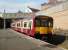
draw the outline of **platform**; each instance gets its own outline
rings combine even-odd
[[[11,29],[0,29],[0,50],[66,50],[66,49],[59,47],[56,46],[43,41],[33,38],[23,34],[17,32]]]

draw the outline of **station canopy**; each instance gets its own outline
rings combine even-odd
[[[0,17],[5,19],[12,18],[21,18],[26,17],[30,17],[30,14],[33,12],[38,12],[40,10],[32,8],[28,7],[29,8],[24,8],[17,11],[19,12],[7,13],[5,9],[4,12],[5,13],[0,13]]]

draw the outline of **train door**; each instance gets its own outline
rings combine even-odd
[[[22,29],[24,33],[28,34],[28,20],[23,20],[23,29]]]
[[[32,27],[32,21],[31,19],[28,23],[28,27],[31,31]]]
[[[24,24],[22,19],[21,22],[21,26],[20,24],[21,28],[21,32],[23,32],[23,26]]]
[[[33,20],[29,20],[28,25],[28,32],[30,36],[34,36],[33,24]]]
[[[21,23],[20,19],[17,23],[17,31],[20,32],[21,32]]]

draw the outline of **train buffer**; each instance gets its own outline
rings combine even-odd
[[[66,50],[66,49],[53,45],[43,41],[33,38],[23,34],[17,32],[11,29],[0,29],[0,50]]]

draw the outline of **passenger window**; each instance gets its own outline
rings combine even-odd
[[[20,27],[20,23],[19,24],[18,22],[17,27]]]
[[[37,19],[35,21],[35,27],[40,27],[41,25],[41,21]]]
[[[27,22],[24,22],[24,27],[27,27]]]
[[[41,26],[44,27],[48,27],[48,21],[46,20],[42,20],[41,22]]]
[[[15,24],[11,25],[14,26],[15,26]]]
[[[20,28],[20,24],[19,22],[19,26]]]
[[[17,22],[17,26],[18,28],[18,24]]]

